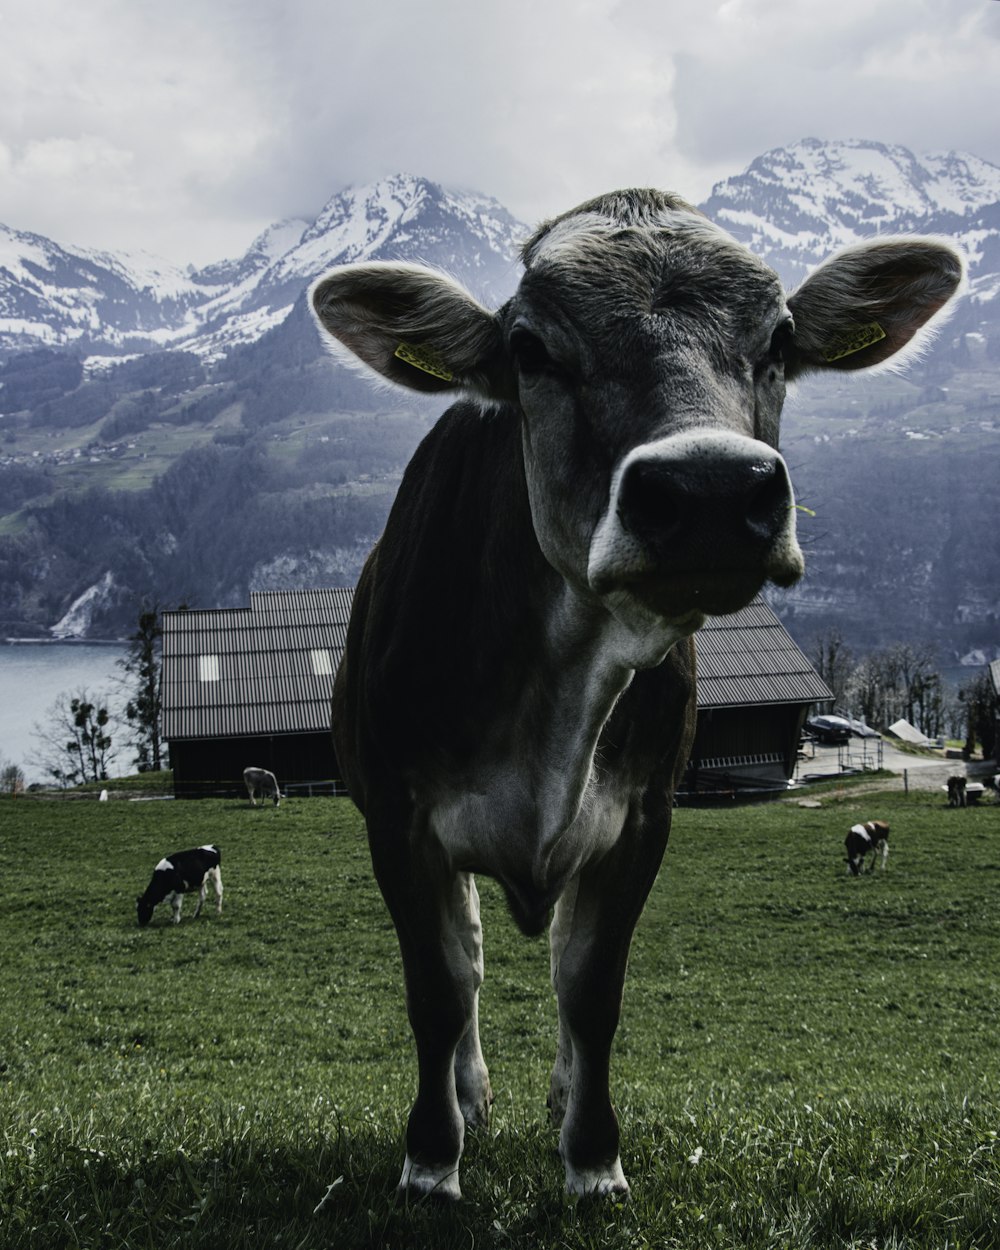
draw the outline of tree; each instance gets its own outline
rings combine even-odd
[[[0,792],[10,794],[13,798],[24,790],[25,780],[23,771],[16,763],[8,763],[0,756]]]
[[[819,675],[830,688],[834,696],[834,705],[838,708],[846,707],[848,702],[848,686],[852,669],[852,656],[846,646],[841,632],[835,626],[814,635],[809,657]]]
[[[160,733],[160,721],[162,704],[161,683],[161,649],[162,627],[159,609],[155,605],[140,612],[136,632],[130,635],[128,653],[119,663],[131,680],[131,696],[125,708],[125,714],[133,733],[134,759],[139,772],[160,771],[162,767],[162,743]]]
[[[34,724],[33,735],[41,743],[35,759],[61,786],[108,780],[108,770],[114,757],[112,746],[112,720],[105,697],[91,697],[85,689],[74,695],[61,695],[51,706],[46,724]]]
[[[898,643],[864,657],[852,670],[846,686],[853,706],[859,708],[867,724],[885,727],[902,717],[919,728],[926,735],[933,738],[942,732],[945,715],[945,699],[940,675],[934,667],[934,648],[931,644]]]
[[[996,735],[997,719],[1000,714],[1000,703],[994,691],[992,681],[988,672],[983,672],[962,686],[958,695],[967,713],[965,753],[967,759],[974,753],[977,739],[982,745],[983,759],[995,758],[997,747]]]

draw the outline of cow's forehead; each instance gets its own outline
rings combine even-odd
[[[533,240],[525,252],[526,267],[524,292],[537,294],[546,289],[570,314],[586,315],[592,309],[608,314],[646,313],[676,307],[724,313],[737,323],[754,318],[755,313],[784,300],[779,276],[757,256],[700,213],[664,206],[652,221],[629,225],[599,212],[585,212],[559,220]]]

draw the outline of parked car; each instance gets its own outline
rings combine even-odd
[[[805,723],[806,730],[820,743],[826,745],[839,745],[847,742],[851,735],[851,727],[849,722],[846,718],[834,715],[817,715],[807,719]]]

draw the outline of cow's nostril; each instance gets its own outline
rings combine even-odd
[[[665,540],[681,524],[682,510],[671,477],[670,467],[653,461],[635,463],[629,468],[619,496],[618,511],[622,524],[630,531],[640,537],[654,536]]]
[[[762,536],[771,535],[784,523],[788,510],[793,505],[788,478],[780,462],[761,465],[746,508],[746,519],[750,528]]]

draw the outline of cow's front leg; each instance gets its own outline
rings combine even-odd
[[[619,1018],[628,951],[634,922],[625,924],[615,910],[622,901],[613,889],[605,890],[599,874],[581,878],[558,902],[551,932],[553,979],[559,1007],[559,1047],[551,1080],[549,1101],[554,1121],[561,1122],[560,1151],[565,1166],[567,1192],[578,1195],[628,1193],[628,1187],[619,1156],[619,1126],[609,1097],[610,1053]]]
[[[456,877],[452,916],[456,935],[461,942],[472,973],[474,993],[471,1017],[459,1043],[455,1059],[456,1090],[465,1124],[474,1128],[487,1127],[492,1101],[492,1094],[487,1067],[481,1049],[478,1021],[479,991],[484,979],[484,965],[479,898],[474,876],[462,873]]]
[[[418,1094],[408,1118],[405,1161],[399,1183],[400,1192],[460,1199],[459,1167],[466,1121],[478,1124],[486,1121],[491,1097],[487,1070],[480,1050],[477,1019],[478,992],[484,975],[477,891],[470,874],[451,874],[440,862],[429,866],[414,856],[383,857],[373,845],[373,864],[395,924],[403,961],[408,1013],[417,1048]]]
[[[559,1007],[559,1047],[552,1075],[549,1100],[554,1121],[561,1122],[559,1145],[565,1168],[567,1192],[579,1195],[626,1194],[629,1188],[620,1162],[618,1122],[610,1100],[610,1052],[619,1021],[628,954],[633,932],[662,859],[670,823],[669,807],[656,818],[632,813],[615,848],[596,864],[583,870],[564,892],[557,905],[550,932],[552,976]]]
[[[182,906],[183,906],[183,894],[179,892],[175,892],[171,894],[169,899],[172,910],[172,921],[175,925],[180,923]]]

